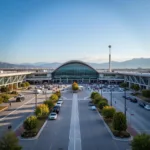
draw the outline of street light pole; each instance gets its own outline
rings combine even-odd
[[[37,93],[35,93],[35,109],[37,106]]]
[[[126,88],[124,88],[124,99],[125,97],[124,104],[124,113],[126,117]]]

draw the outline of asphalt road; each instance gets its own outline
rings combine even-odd
[[[136,129],[137,132],[142,133],[144,132],[150,134],[150,114],[149,116],[150,111],[147,110],[139,106],[138,103],[134,103],[129,101],[128,99],[127,102],[127,115],[128,123],[130,123],[132,127]],[[112,94],[113,100],[113,106],[115,107],[120,111],[124,112],[124,98],[122,97],[124,93],[114,93]],[[103,93],[103,96],[107,98],[110,102],[110,93]],[[130,94],[126,94],[129,96],[130,96]],[[116,104],[115,102],[116,100]]]
[[[23,147],[23,150],[69,150],[69,145],[74,143],[75,146],[72,146],[72,150],[79,150],[78,147],[82,150],[125,150],[129,148],[128,142],[121,142],[113,140],[111,136],[107,130],[99,115],[96,111],[94,112],[89,109],[88,104],[88,100],[85,100],[85,96],[86,97],[90,96],[85,92],[87,91],[83,91],[78,93],[78,96],[73,96],[73,93],[67,92],[65,92],[61,95],[67,99],[64,99],[64,104],[62,105],[60,113],[57,120],[48,120],[47,123],[38,139],[34,140],[25,140],[27,141],[21,140],[20,143]],[[77,100],[76,102],[74,101]],[[80,146],[81,143],[81,148]]]

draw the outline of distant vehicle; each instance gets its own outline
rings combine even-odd
[[[16,102],[20,102],[24,100],[25,100],[25,99],[24,95],[20,95],[16,97]]]
[[[89,101],[88,104],[88,106],[94,106],[93,102],[91,101]]]
[[[150,105],[146,105],[144,108],[147,110],[150,110]]]
[[[35,94],[39,94],[42,93],[42,90],[38,89],[36,89],[32,92]]]
[[[52,112],[52,114],[51,112],[48,118],[51,120],[56,120],[57,118],[57,113],[56,112]]]
[[[94,106],[91,107],[92,110],[96,110],[96,107]]]
[[[138,102],[136,98],[131,98],[130,101],[134,103],[137,103]]]
[[[61,107],[62,103],[61,102],[57,102],[55,106],[57,106]]]
[[[58,115],[60,111],[60,107],[58,106],[54,106],[51,112],[56,112]]]
[[[143,108],[147,105],[143,102],[139,102],[139,106],[143,107]]]

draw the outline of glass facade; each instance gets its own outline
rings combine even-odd
[[[62,78],[60,79],[66,79],[70,80],[68,79],[77,80],[79,79],[84,80],[95,79],[97,80],[99,76],[98,72],[96,70],[84,63],[76,62],[69,62],[71,63],[67,63],[61,66],[52,73],[52,77],[54,80]]]

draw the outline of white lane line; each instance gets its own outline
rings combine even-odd
[[[4,117],[0,119],[0,121],[1,121],[6,118],[10,115],[14,113],[19,109],[23,107],[24,105],[28,103],[34,99],[36,98],[33,98],[31,99],[22,105],[17,108],[13,111],[8,114]]]
[[[73,94],[72,108],[71,119],[70,128],[69,141],[68,150],[82,150],[81,143],[81,136],[80,131],[79,118],[78,105],[77,94]]]

